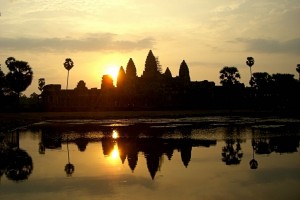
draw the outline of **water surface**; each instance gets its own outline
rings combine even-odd
[[[202,117],[198,118],[162,119],[80,120],[53,120],[35,124],[25,129],[20,129],[1,136],[0,157],[1,168],[0,191],[0,199],[150,199],[300,199],[300,155],[299,151],[300,121],[295,119],[250,118],[230,117]]]

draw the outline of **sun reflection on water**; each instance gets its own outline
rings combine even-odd
[[[109,159],[111,163],[111,164],[115,164],[119,161],[120,155],[117,142],[116,141],[112,142],[114,143],[113,149],[111,151],[109,155]],[[113,140],[115,140],[119,138],[119,133],[115,130],[112,131],[112,136],[111,136]]]
[[[118,145],[116,144],[115,143],[113,151],[111,152],[110,156],[112,160],[117,160],[115,159],[119,158],[119,154]]]
[[[115,139],[119,138],[119,133],[115,130],[113,130],[112,134],[112,138]]]

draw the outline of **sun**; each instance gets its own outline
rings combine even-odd
[[[108,66],[105,71],[106,74],[110,75],[113,79],[114,82],[118,81],[117,80],[119,69],[120,68],[116,65],[108,65]]]

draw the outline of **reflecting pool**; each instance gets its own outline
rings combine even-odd
[[[0,199],[75,199],[205,199],[300,199],[300,155],[299,151],[300,129],[300,120],[291,119],[229,117],[197,117],[191,118],[169,119],[130,119],[108,120],[51,120],[35,124],[0,136]]]

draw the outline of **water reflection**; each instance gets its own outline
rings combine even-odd
[[[37,141],[38,147],[38,153],[47,157],[47,150],[60,150],[64,144],[67,149],[67,163],[64,169],[68,177],[72,176],[75,170],[75,166],[71,162],[71,155],[69,149],[69,144],[75,144],[79,152],[85,152],[89,143],[98,143],[102,148],[102,152],[107,162],[113,165],[127,162],[131,172],[134,173],[139,163],[139,159],[144,158],[149,175],[153,180],[164,164],[164,156],[170,161],[172,161],[174,152],[179,152],[182,166],[188,168],[192,160],[192,156],[193,148],[200,147],[210,148],[220,142],[222,146],[219,156],[224,163],[228,167],[232,165],[238,165],[242,162],[244,155],[243,149],[251,149],[252,158],[249,158],[250,169],[258,169],[258,161],[254,158],[257,155],[276,153],[293,153],[298,151],[299,145],[299,129],[297,129],[287,135],[278,134],[271,130],[272,134],[267,133],[265,129],[249,127],[230,126],[220,126],[200,127],[188,125],[171,127],[167,126],[163,127],[148,125],[148,126],[137,124],[130,126],[122,126],[118,127],[104,126],[98,127],[93,129],[73,126],[68,128],[63,125],[52,125],[37,127],[40,131],[40,140]],[[26,151],[19,148],[19,131],[1,137],[0,156],[0,176],[6,175],[9,180],[26,180],[33,171],[33,161]],[[193,132],[202,132],[206,132],[201,137]],[[213,134],[218,135],[222,137],[212,137]],[[251,138],[251,143],[245,142]],[[80,167],[76,165],[76,171]],[[72,157],[72,161],[77,159]]]
[[[240,140],[235,141],[231,139],[226,139],[225,144],[226,142],[226,147],[225,145],[222,149],[222,157],[223,157],[222,161],[226,163],[226,165],[235,165],[240,164],[241,160],[243,156],[242,150],[241,147]]]
[[[33,162],[31,156],[24,150],[20,148],[19,143],[19,131],[17,130],[16,132],[9,134],[6,135],[6,137],[2,136],[0,138],[0,176],[1,176],[1,178],[4,173],[8,179],[11,180],[18,182],[18,181],[22,181],[28,179],[28,178],[32,172],[33,168]]]
[[[75,168],[73,164],[70,163],[70,156],[68,142],[68,135],[67,137],[67,142],[66,140],[67,146],[67,152],[68,158],[68,162],[65,166],[65,169],[66,175],[70,177],[74,172]],[[76,141],[75,142],[76,144]],[[79,149],[80,151],[80,148]]]
[[[252,139],[252,158],[249,163],[250,167],[250,169],[257,169],[258,167],[258,163],[256,159],[255,161],[255,157],[253,156],[255,156],[254,152],[256,149],[256,143],[254,139]]]

